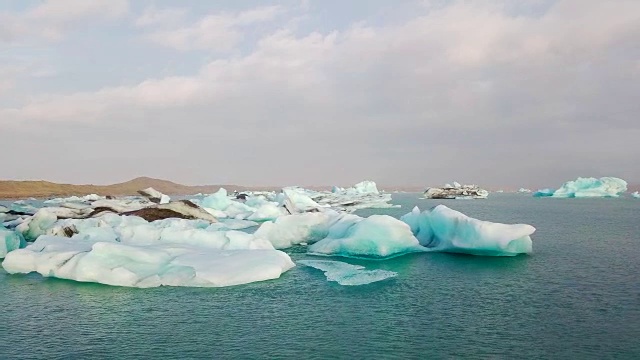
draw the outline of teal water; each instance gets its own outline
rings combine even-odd
[[[628,198],[614,199],[536,199],[526,195],[493,194],[486,200],[419,200],[416,194],[396,194],[394,200],[402,209],[366,210],[358,214],[382,213],[398,217],[417,205],[425,209],[441,203],[471,216],[498,222],[524,222],[535,226],[533,255],[510,258],[491,258],[445,254],[412,254],[384,261],[369,261],[322,257],[400,273],[396,278],[364,286],[348,287],[327,281],[321,271],[299,265],[277,280],[225,288],[175,288],[131,289],[45,278],[36,275],[8,275],[0,269],[0,359],[175,358],[402,358],[521,358],[640,359],[640,200]],[[294,261],[308,257],[300,247],[289,250]]]

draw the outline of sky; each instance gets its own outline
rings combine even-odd
[[[368,178],[386,186],[432,186],[452,181],[502,187],[554,187],[579,176],[614,176],[640,184],[640,0],[501,0],[465,1],[333,0],[233,1],[73,0],[17,1],[0,0],[0,179],[109,184],[144,175],[189,184],[288,185],[349,185]]]

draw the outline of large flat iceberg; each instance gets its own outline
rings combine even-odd
[[[627,181],[613,177],[603,177],[599,179],[595,178],[585,178],[579,177],[577,180],[565,182],[558,190],[548,189],[542,189],[533,194],[536,197],[575,198],[592,197],[617,197],[627,190]]]
[[[421,245],[425,246],[429,251],[459,253],[489,256],[514,256],[520,254],[527,254],[532,252],[532,242],[530,235],[536,230],[533,226],[525,224],[504,224],[478,220],[451,209],[443,205],[438,205],[432,209],[421,213],[417,207],[410,213],[405,215],[400,219],[408,224]]]
[[[236,285],[278,278],[281,274],[295,266],[287,254],[273,249],[254,250],[242,249],[228,250],[171,243],[151,245],[131,245],[113,241],[100,241],[50,236],[41,236],[32,244],[23,249],[14,250],[7,255],[2,265],[9,274],[37,272],[46,277],[53,277],[84,282],[92,282],[110,285],[146,288],[166,285],[171,286],[216,287]]]

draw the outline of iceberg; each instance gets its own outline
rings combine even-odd
[[[162,193],[151,187],[149,187],[149,188],[141,190],[138,191],[139,194],[147,198],[152,202],[158,204],[168,204],[170,201],[170,197]]]
[[[525,188],[520,188],[518,191],[518,193],[531,193],[532,191],[532,190]]]
[[[349,257],[380,258],[388,258],[414,252],[426,251],[413,235],[409,226],[402,221],[386,215],[373,215],[367,218],[362,218],[355,216],[340,220],[331,227],[328,236],[309,247],[308,253],[314,255],[329,255]]]
[[[443,187],[428,187],[424,193],[424,197],[430,199],[486,199],[490,195],[488,191],[480,188],[476,185],[462,185],[457,182],[453,182],[453,185],[447,184]]]
[[[323,271],[328,281],[336,282],[341,285],[352,286],[369,284],[398,276],[396,272],[381,270],[365,270],[365,267],[359,266],[337,261],[317,260],[299,260],[297,263]]]
[[[42,203],[47,204],[72,203],[86,203],[100,200],[106,198],[95,194],[90,194],[82,197],[74,196],[63,198],[55,198],[46,200]]]
[[[536,230],[533,226],[525,224],[504,224],[478,220],[451,209],[443,205],[438,205],[432,209],[421,213],[419,208],[415,207],[412,212],[402,216],[401,220],[408,224],[412,232],[422,246],[433,252],[447,252],[489,256],[514,256],[520,254],[527,254],[532,252],[532,241],[530,236]]]
[[[112,241],[100,241],[73,239],[51,236],[41,236],[32,244],[23,249],[14,250],[8,254],[2,264],[9,274],[37,272],[46,277],[53,277],[84,282],[94,282],[108,285],[144,288],[166,286],[220,287],[244,284],[278,278],[283,273],[295,266],[287,254],[273,249],[254,250],[242,249],[225,250],[174,244],[161,244],[144,246],[124,244]]]
[[[267,203],[262,205],[253,213],[246,220],[261,222],[265,221],[274,220],[286,214],[281,207],[279,207],[275,204],[271,203]]]
[[[332,223],[339,218],[339,214],[335,212],[320,212],[316,213],[307,213],[283,216],[278,218],[274,221],[264,222],[253,235],[268,240],[277,249],[282,249],[303,243],[314,243],[325,238],[328,234]]]
[[[555,190],[550,188],[546,188],[544,189],[540,189],[538,190],[534,193],[533,194],[534,197],[542,197],[553,196]]]
[[[634,192],[630,195],[634,198],[640,198],[640,193],[637,191]]]
[[[312,211],[319,211],[322,206],[317,203],[304,193],[304,190],[293,187],[288,188],[283,189],[284,198],[282,203],[285,208],[290,214],[294,214]]]
[[[355,195],[360,194],[379,194],[376,183],[372,181],[366,180],[356,184],[352,187],[348,188],[342,188],[335,186],[332,189],[332,193],[341,194],[351,194]]]
[[[8,253],[14,250],[25,247],[26,243],[23,237],[20,233],[7,229],[0,225],[0,258],[4,258]]]
[[[621,179],[613,177],[603,177],[599,179],[595,178],[582,178],[580,177],[573,181],[567,181],[558,190],[548,189],[540,190],[533,195],[537,197],[578,198],[589,197],[617,197],[627,190],[627,182]]]
[[[26,220],[16,227],[16,230],[22,234],[26,241],[32,241],[36,240],[39,236],[45,234],[45,232],[55,224],[58,219],[57,216],[46,208],[41,208],[43,209],[38,210],[34,216]]]
[[[221,187],[217,192],[206,197],[201,200],[200,205],[201,207],[222,211],[226,210],[228,207],[232,205],[232,200],[228,198],[227,190]]]

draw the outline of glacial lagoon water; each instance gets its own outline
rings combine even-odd
[[[403,208],[362,210],[358,215],[385,214],[400,217],[417,205],[425,209],[441,203],[476,218],[498,222],[531,224],[536,227],[533,255],[508,258],[496,258],[446,254],[413,254],[382,261],[372,261],[326,257],[320,259],[342,261],[372,269],[395,271],[399,276],[364,286],[343,286],[327,280],[321,271],[300,265],[276,280],[226,288],[125,288],[44,278],[37,274],[9,275],[0,269],[0,359],[173,358],[368,358],[548,358],[567,359],[640,358],[640,200],[629,197],[614,199],[538,199],[523,194],[493,194],[486,200],[418,200],[419,194],[394,194],[394,202]],[[306,255],[303,246],[287,249],[293,260],[319,259]]]

